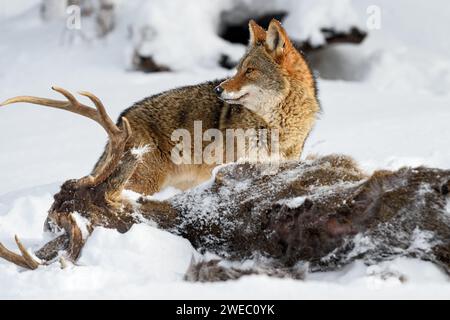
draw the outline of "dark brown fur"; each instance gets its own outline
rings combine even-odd
[[[221,169],[210,186],[185,192],[163,202],[157,202],[142,198],[137,205],[131,206],[127,200],[119,196],[116,204],[106,201],[110,189],[116,190],[117,186],[111,181],[125,174],[120,168],[114,176],[95,188],[75,188],[72,182],[65,183],[57,195],[48,217],[54,224],[59,225],[62,218],[78,212],[91,222],[91,227],[104,226],[124,232],[134,224],[143,221],[135,213],[139,213],[144,220],[153,220],[162,228],[185,237],[200,251],[209,251],[231,260],[255,259],[255,266],[250,269],[236,264],[202,261],[193,263],[186,278],[195,281],[212,281],[237,278],[243,275],[262,273],[277,276],[300,277],[305,270],[319,271],[336,269],[356,259],[362,259],[368,264],[403,256],[419,258],[434,262],[450,274],[450,220],[447,209],[449,198],[446,189],[450,180],[450,171],[446,170],[423,168],[406,168],[395,171],[378,171],[368,178],[349,157],[342,156],[329,156],[303,162],[288,162],[283,164],[277,173],[269,176],[264,174],[264,166],[259,164],[232,164]],[[52,260],[57,250],[66,250],[67,241],[58,238],[35,254],[45,261]],[[304,201],[292,206],[288,201],[296,197],[303,197]],[[417,237],[427,235],[418,243],[426,243],[425,247],[415,246]],[[302,263],[308,263],[309,268],[302,268]],[[362,249],[357,247],[361,245],[361,237],[364,237]],[[133,161],[124,159],[127,164]]]

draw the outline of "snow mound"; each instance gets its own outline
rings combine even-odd
[[[112,230],[103,228],[96,228],[83,249],[83,253],[77,263],[81,266],[94,267],[103,269],[112,273],[119,270],[125,275],[129,275],[134,274],[143,278],[142,282],[159,281],[171,281],[182,280],[185,273],[190,263],[192,257],[198,255],[187,240],[150,226],[141,224],[139,225],[134,225],[129,232],[122,234]]]

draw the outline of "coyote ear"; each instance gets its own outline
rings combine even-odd
[[[290,42],[286,32],[282,27],[280,22],[276,19],[272,19],[269,26],[267,33],[266,46],[269,51],[277,56],[281,55],[284,51],[285,47],[290,44]]]
[[[262,44],[265,42],[266,38],[266,31],[253,20],[249,20],[249,29],[250,37],[249,44],[251,45]]]

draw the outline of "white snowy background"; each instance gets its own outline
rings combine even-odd
[[[264,11],[264,6],[288,8],[290,13],[284,22],[289,33],[317,44],[323,41],[318,30],[325,25],[344,31],[351,23],[366,27],[368,5],[377,5],[381,10],[381,30],[369,30],[369,36],[362,45],[336,45],[314,55],[314,65],[318,66],[320,97],[324,111],[307,144],[304,155],[339,153],[351,155],[369,172],[379,168],[395,169],[405,165],[450,168],[450,42],[448,38],[450,3],[444,0],[428,2],[417,0],[302,1],[246,1],[257,10]],[[176,0],[118,1],[116,29],[105,38],[86,41],[76,38],[70,42],[71,32],[65,26],[65,19],[43,22],[39,16],[39,0],[17,0],[0,2],[0,101],[20,94],[59,98],[49,87],[56,85],[75,91],[84,90],[92,91],[101,98],[114,118],[135,101],[167,89],[231,75],[233,71],[222,69],[215,63],[222,52],[237,58],[245,51],[243,46],[226,42],[216,35],[220,12],[231,7],[234,1],[182,1]],[[91,236],[76,266],[60,269],[57,264],[34,271],[27,271],[0,260],[0,298],[285,298],[289,299],[344,298],[450,298],[450,278],[431,263],[403,258],[373,266],[357,262],[337,272],[308,274],[303,281],[249,275],[237,281],[207,284],[183,282],[182,277],[193,256],[199,256],[187,240],[146,225],[136,225],[126,234],[99,228]],[[38,248],[51,236],[42,233],[42,226],[54,194],[65,179],[81,177],[89,171],[102,151],[106,140],[105,132],[93,122],[66,112],[22,104],[0,108],[0,242],[14,249],[13,235],[18,234],[31,251]],[[129,70],[130,51],[140,40],[129,36],[130,29],[138,29],[141,24],[149,24],[156,34],[154,41],[139,48],[173,68],[173,72],[147,74]]]

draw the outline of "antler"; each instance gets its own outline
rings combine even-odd
[[[89,107],[79,102],[71,93],[64,89],[53,85],[52,89],[66,97],[67,101],[63,101],[36,97],[32,96],[20,96],[9,99],[0,104],[0,106],[4,106],[10,104],[22,102],[35,104],[59,109],[68,111],[90,118],[102,126],[108,134],[109,140],[108,149],[106,159],[101,166],[89,175],[78,180],[78,186],[95,186],[103,182],[114,170],[122,157],[126,143],[131,135],[131,128],[127,119],[122,116],[122,129],[115,125],[108,115],[103,104],[98,97],[89,92],[79,92],[79,94],[89,98],[94,104],[96,108]]]
[[[128,179],[130,178],[146,149],[136,152],[132,149],[125,152],[126,144],[131,135],[131,126],[125,117],[121,118],[120,128],[114,124],[108,115],[102,102],[94,94],[87,92],[80,92],[80,94],[90,99],[96,107],[94,108],[82,104],[70,93],[66,90],[58,87],[51,88],[62,95],[68,100],[62,101],[29,96],[21,96],[9,99],[0,104],[2,106],[14,103],[23,102],[46,106],[68,111],[90,118],[102,126],[108,134],[109,139],[106,155],[103,160],[90,175],[77,180],[69,180],[63,184],[59,193],[54,196],[55,200],[49,211],[46,226],[53,225],[65,230],[65,234],[59,236],[48,243],[35,253],[45,263],[58,256],[59,250],[65,250],[69,259],[73,261],[77,259],[86,240],[73,214],[78,213],[88,218],[91,225],[88,231],[90,233],[95,225],[104,225],[110,223],[115,227],[125,229],[132,223],[132,217],[127,216],[123,219],[117,214],[120,210],[120,194]],[[35,269],[42,263],[35,260],[28,252],[16,236],[16,242],[21,254],[14,253],[6,248],[0,243],[0,257],[24,268]]]
[[[52,240],[46,244],[36,252],[36,255],[45,262],[57,257],[60,250],[65,250],[67,253],[67,258],[72,261],[74,261],[78,258],[85,241],[81,230],[72,214],[59,213],[51,210],[49,215],[53,220],[55,222],[66,231],[66,233]],[[27,250],[16,234],[15,239],[18,248],[21,254],[20,255],[8,249],[0,242],[0,257],[12,263],[27,269],[35,270],[43,263],[34,259]]]
[[[16,235],[15,238],[16,243],[21,253],[20,255],[13,252],[9,250],[0,243],[0,257],[5,259],[15,264],[25,268],[33,270],[37,268],[40,264],[40,262],[37,262],[27,251],[24,246]]]

